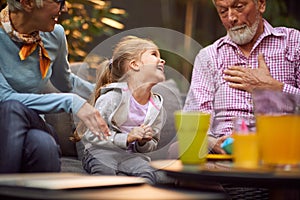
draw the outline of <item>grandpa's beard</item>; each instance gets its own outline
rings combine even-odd
[[[229,36],[233,42],[239,45],[244,45],[250,42],[254,37],[257,31],[259,23],[259,18],[257,17],[253,25],[250,27],[244,24],[245,25],[236,26],[232,28],[231,27],[228,31]]]

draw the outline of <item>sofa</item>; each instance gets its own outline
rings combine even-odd
[[[59,144],[61,148],[62,152],[61,163],[61,168],[62,172],[86,173],[82,167],[81,160],[84,148],[80,142],[74,143],[68,139],[73,133],[75,129],[74,120],[71,114],[66,113],[62,112],[63,113],[49,114],[45,114],[45,120],[54,127],[58,135]],[[158,84],[153,88],[153,92],[159,93],[163,96],[164,100],[163,106],[166,111],[167,115],[166,121],[162,130],[161,135],[157,150],[149,154],[152,160],[164,159],[168,159],[168,150],[171,144],[176,141],[176,133],[174,125],[174,117],[173,115],[174,111],[182,109],[183,102],[182,101],[182,96],[179,90],[175,81],[169,78],[168,80]],[[72,72],[76,74],[82,78],[86,79],[91,76],[86,74],[94,74],[96,73],[85,65],[81,63],[80,65],[78,64],[72,66],[71,68]],[[47,91],[58,92],[50,83]],[[93,81],[93,79],[89,78],[88,81]]]

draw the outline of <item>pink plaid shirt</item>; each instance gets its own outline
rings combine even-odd
[[[195,59],[190,89],[188,93],[184,108],[185,112],[195,110],[211,113],[211,125],[208,134],[217,137],[224,135],[228,135],[232,133],[233,125],[232,120],[237,116],[245,117],[251,119],[251,126],[255,127],[255,123],[253,111],[253,102],[251,94],[247,92],[230,88],[227,82],[223,78],[223,72],[228,66],[237,65],[242,65],[246,67],[258,68],[258,55],[263,52],[266,63],[269,68],[272,77],[284,83],[284,92],[296,94],[300,94],[300,33],[298,30],[282,27],[274,28],[266,21],[264,21],[264,33],[259,37],[252,50],[249,57],[245,57],[236,44],[232,42],[228,36],[222,37],[213,44],[203,49],[201,49]]]

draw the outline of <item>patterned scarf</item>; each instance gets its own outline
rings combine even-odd
[[[23,43],[23,45],[20,50],[19,54],[20,60],[25,60],[39,45],[40,67],[40,71],[43,79],[44,79],[48,71],[51,61],[49,56],[44,46],[38,31],[35,32],[31,34],[23,34],[19,33],[15,30],[13,28],[10,21],[9,14],[8,6],[1,11],[0,15],[0,19],[2,26],[5,31],[11,38],[14,41]]]

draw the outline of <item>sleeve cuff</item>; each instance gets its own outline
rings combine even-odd
[[[119,133],[115,135],[113,141],[113,143],[121,148],[126,149],[127,147],[127,134],[123,133]]]
[[[283,88],[283,92],[293,94],[300,95],[300,89],[298,88],[296,88],[290,85],[286,84],[284,84]]]
[[[72,111],[73,113],[77,113],[84,104],[85,102],[86,104],[86,100],[79,96],[75,94],[73,96],[72,107]]]

